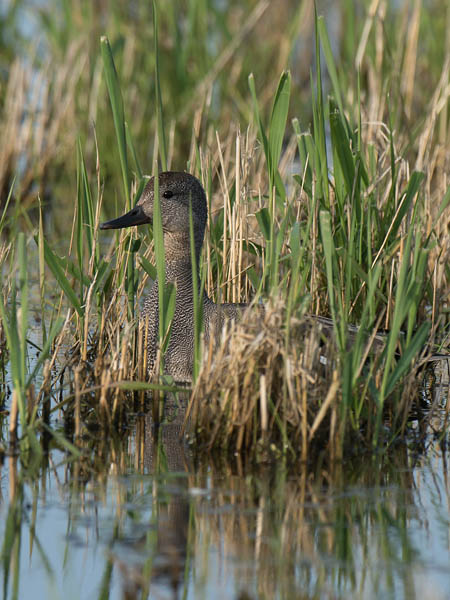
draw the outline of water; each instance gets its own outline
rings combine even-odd
[[[429,439],[422,447],[406,442],[378,457],[365,456],[329,469],[315,465],[284,468],[281,463],[257,468],[246,468],[239,457],[217,464],[206,452],[198,458],[178,438],[179,426],[166,426],[158,445],[153,438],[150,422],[140,416],[130,431],[114,441],[85,440],[83,460],[68,462],[62,451],[51,451],[48,462],[32,473],[6,457],[1,472],[0,537],[3,542],[3,555],[12,557],[3,564],[4,598],[14,598],[14,581],[17,576],[17,598],[74,598],[234,598],[450,598],[450,486],[448,478],[448,451],[444,443]],[[10,553],[6,546],[12,515],[16,513],[16,531]]]

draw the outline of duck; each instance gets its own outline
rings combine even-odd
[[[194,275],[200,286],[199,261],[204,239],[208,213],[206,196],[203,186],[196,177],[186,172],[166,171],[158,174],[158,187],[165,256],[165,283],[175,285],[175,308],[171,326],[170,338],[164,358],[164,374],[172,376],[176,383],[192,383],[194,359]],[[239,319],[249,304],[244,303],[215,303],[204,290],[202,294],[204,338],[205,347],[217,347],[224,327]],[[146,331],[143,337],[147,339],[147,372],[151,378],[155,373],[159,336],[159,283],[157,278],[145,300],[139,319]],[[101,230],[116,229],[153,223],[155,191],[155,175],[148,182],[134,208],[122,216],[100,224]],[[196,265],[194,274],[191,259],[190,206],[192,213]]]

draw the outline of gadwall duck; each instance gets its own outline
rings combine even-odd
[[[184,172],[169,172],[159,173],[159,194],[165,254],[165,282],[174,284],[176,289],[175,309],[169,343],[164,360],[164,372],[172,376],[178,382],[192,382],[194,351],[194,316],[193,283],[189,218],[189,206],[192,205],[192,212],[196,261],[198,266],[207,219],[207,205],[205,192],[200,182],[193,176]],[[247,304],[215,304],[204,291],[203,296],[203,313],[205,346],[209,347],[210,339],[216,347],[225,323],[235,320],[247,306]],[[152,223],[154,206],[154,176],[147,184],[139,200],[133,209],[121,217],[102,223],[99,229],[116,229],[148,223]],[[158,281],[156,281],[144,303],[140,319],[148,328],[147,334],[148,346],[148,371],[151,376],[156,362],[158,339]],[[197,266],[196,277],[200,280]]]

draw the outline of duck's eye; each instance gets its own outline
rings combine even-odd
[[[172,197],[173,196],[173,192],[171,190],[168,190],[164,191],[162,195],[163,195],[163,197],[167,199]]]

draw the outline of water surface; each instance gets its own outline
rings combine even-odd
[[[131,428],[113,440],[84,439],[84,459],[70,462],[61,450],[50,451],[47,464],[25,467],[12,457],[5,457],[1,472],[0,537],[3,544],[3,598],[50,598],[206,598],[450,598],[450,540],[448,450],[442,440],[428,438],[421,446],[413,442],[403,443],[380,456],[363,456],[329,468],[300,464],[285,468],[282,462],[259,467],[246,467],[239,456],[230,461],[213,459],[207,452],[195,457],[187,445],[179,441],[179,425],[166,425],[156,443],[151,424],[146,416],[138,416]]]

